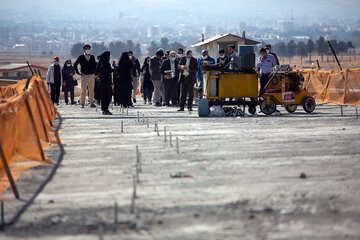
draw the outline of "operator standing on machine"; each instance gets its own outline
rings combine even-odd
[[[273,70],[273,69],[276,65],[276,61],[275,57],[271,54],[267,54],[267,52],[265,48],[261,48],[259,51],[259,53],[263,56],[260,56],[257,65],[257,70],[260,70],[260,96],[263,94],[265,86],[267,83],[269,79],[269,75]]]

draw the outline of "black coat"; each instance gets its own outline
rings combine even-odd
[[[144,71],[145,73],[143,77],[144,78],[142,83],[143,85],[143,89],[152,89],[153,91],[154,87],[153,84],[151,80],[151,76],[149,66],[149,64],[144,64],[141,70],[142,74]]]
[[[80,74],[78,67],[79,63],[81,67],[81,73],[89,75],[90,74],[94,74],[97,64],[93,55],[90,56],[90,60],[88,62],[84,54],[81,54],[77,59],[74,64],[74,69],[77,74]]]
[[[197,80],[196,75],[198,68],[198,62],[196,58],[192,57],[191,57],[189,65],[189,70],[190,68],[189,74],[190,78],[193,83],[196,83]],[[179,82],[181,82],[184,76],[183,73],[184,71],[180,69],[180,65],[181,66],[184,65],[185,67],[186,63],[186,57],[183,57],[180,62],[178,67],[180,70],[180,73]]]
[[[132,80],[130,71],[132,70],[133,66],[132,62],[127,59],[123,61],[120,61],[118,66],[116,68],[114,74],[114,99],[115,103],[123,105],[124,107],[131,106],[131,92],[133,87],[132,84]]]
[[[163,80],[168,80],[164,78],[166,74],[165,71],[167,71],[171,70],[171,61],[172,60],[168,59],[164,61],[162,67],[161,66],[161,71],[163,78]],[[179,78],[180,70],[178,68],[179,61],[177,60],[175,60],[175,78],[177,79]]]
[[[132,69],[132,73],[134,76],[139,75],[140,75],[140,63],[136,57],[135,59],[134,55],[131,60],[129,61],[131,61],[133,66]]]

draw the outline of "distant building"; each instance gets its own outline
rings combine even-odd
[[[14,63],[6,65],[0,67],[0,78],[3,79],[9,79],[20,80],[28,77],[32,75],[31,74],[30,69],[29,69],[27,64],[19,63]],[[40,66],[31,65],[32,69],[38,71],[39,69],[41,74],[44,78],[46,76],[47,72],[48,69],[44,67]]]
[[[159,25],[155,25],[153,26],[149,26],[147,29],[147,37],[149,38],[160,37],[161,33],[160,27]]]
[[[238,51],[239,51],[238,47],[242,45],[256,45],[260,43],[260,42],[245,38],[245,32],[243,32],[243,36],[239,37],[241,36],[234,35],[230,33],[227,34],[217,35],[208,39],[204,39],[204,41],[202,41],[191,46],[189,47],[191,48],[202,47],[203,50],[206,49],[209,51],[209,55],[212,57],[216,58],[220,55],[218,53],[220,49],[226,50],[225,51],[227,55],[227,50],[229,45],[235,45],[237,50]]]
[[[294,21],[290,20],[282,20],[278,22],[280,31],[283,33],[293,33],[294,31]]]

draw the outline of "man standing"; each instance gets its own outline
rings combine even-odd
[[[263,56],[260,56],[257,65],[257,69],[260,70],[260,95],[262,95],[265,89],[265,85],[266,85],[269,79],[269,75],[273,70],[273,69],[276,65],[276,61],[274,56],[270,54],[267,54],[266,50],[265,48],[261,48],[259,51],[259,53]]]
[[[83,48],[84,52],[84,54],[80,55],[77,59],[74,64],[74,69],[77,74],[81,75],[81,101],[80,99],[81,108],[84,108],[85,100],[87,90],[88,88],[89,94],[89,99],[90,107],[94,108],[96,107],[94,103],[94,93],[95,77],[94,72],[95,74],[96,64],[95,57],[92,55],[90,53],[91,46],[89,44],[85,44]],[[81,68],[81,72],[79,72],[78,67],[79,63]]]
[[[198,67],[198,63],[197,59],[192,56],[192,51],[187,49],[186,56],[187,57],[183,57],[180,62],[178,67],[181,71],[179,80],[180,82],[180,109],[177,111],[184,111],[184,107],[186,102],[187,95],[188,97],[188,110],[192,112],[192,107],[194,91],[194,85],[196,82],[196,74]]]
[[[59,105],[60,88],[63,82],[62,69],[62,68],[59,64],[59,57],[55,56],[53,60],[54,61],[52,65],[49,66],[46,78],[46,81],[49,85],[50,83],[51,91],[51,98],[54,104]]]
[[[178,48],[177,51],[177,60],[180,62],[183,57],[184,52],[183,48]],[[179,104],[180,100],[180,82],[178,78],[177,89],[177,101]]]
[[[133,84],[133,95],[132,93],[133,102],[136,103],[136,96],[138,92],[138,88],[140,71],[140,63],[137,58],[136,59],[133,55],[133,53],[130,49],[130,51],[128,51],[129,58],[133,65],[133,67],[131,70],[131,76]]]
[[[219,55],[221,55],[217,58],[217,62],[216,63],[222,66],[226,66],[229,62],[229,58],[225,55],[225,51],[222,49],[220,50],[219,51]]]
[[[278,65],[280,65],[278,57],[276,53],[271,50],[271,46],[272,45],[269,44],[265,45],[265,47],[267,54],[272,54],[275,58],[277,66]]]
[[[177,51],[177,56],[179,62],[182,58],[184,53],[184,50],[181,48],[178,48]]]
[[[215,59],[209,56],[208,51],[206,49],[202,51],[202,59],[201,57],[198,61],[198,68],[197,75],[199,82],[199,88],[202,89],[203,87],[203,72],[201,68],[202,65],[203,67],[204,62],[209,62],[211,64],[215,64]],[[202,99],[202,94],[199,94],[199,99]]]
[[[164,52],[160,48],[152,58],[151,56],[150,63],[150,67],[151,79],[153,83],[154,87],[154,102],[155,106],[161,106],[160,99],[160,94],[161,92],[164,99],[164,86],[163,88],[161,69],[163,62],[162,57],[164,56]]]
[[[162,63],[161,71],[163,78],[164,87],[165,91],[165,105],[169,107],[170,103],[169,102],[171,97],[171,102],[173,106],[176,106],[177,102],[177,86],[179,74],[178,64],[178,60],[176,58],[176,52],[172,50],[169,54],[169,59],[165,60],[163,64]]]
[[[232,70],[237,70],[239,69],[240,61],[239,56],[235,49],[235,45],[229,45],[228,47],[228,51],[230,55],[230,62],[229,69]]]

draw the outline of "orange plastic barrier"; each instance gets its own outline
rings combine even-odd
[[[35,167],[47,164],[53,161],[44,155],[44,150],[57,145],[58,141],[52,120],[56,119],[56,110],[52,103],[51,98],[45,88],[45,84],[42,78],[38,76],[34,76],[30,81],[28,89],[24,90],[27,80],[23,80],[17,84],[0,88],[0,146],[10,170],[12,176],[15,181],[20,177],[23,171]],[[9,176],[6,173],[6,167],[0,160],[0,195],[10,186]]]
[[[304,85],[308,91],[319,103],[323,104],[328,103],[332,104],[349,105],[360,105],[360,69],[344,69],[343,71],[337,70],[330,70],[308,69],[295,69],[302,73],[304,77]]]

